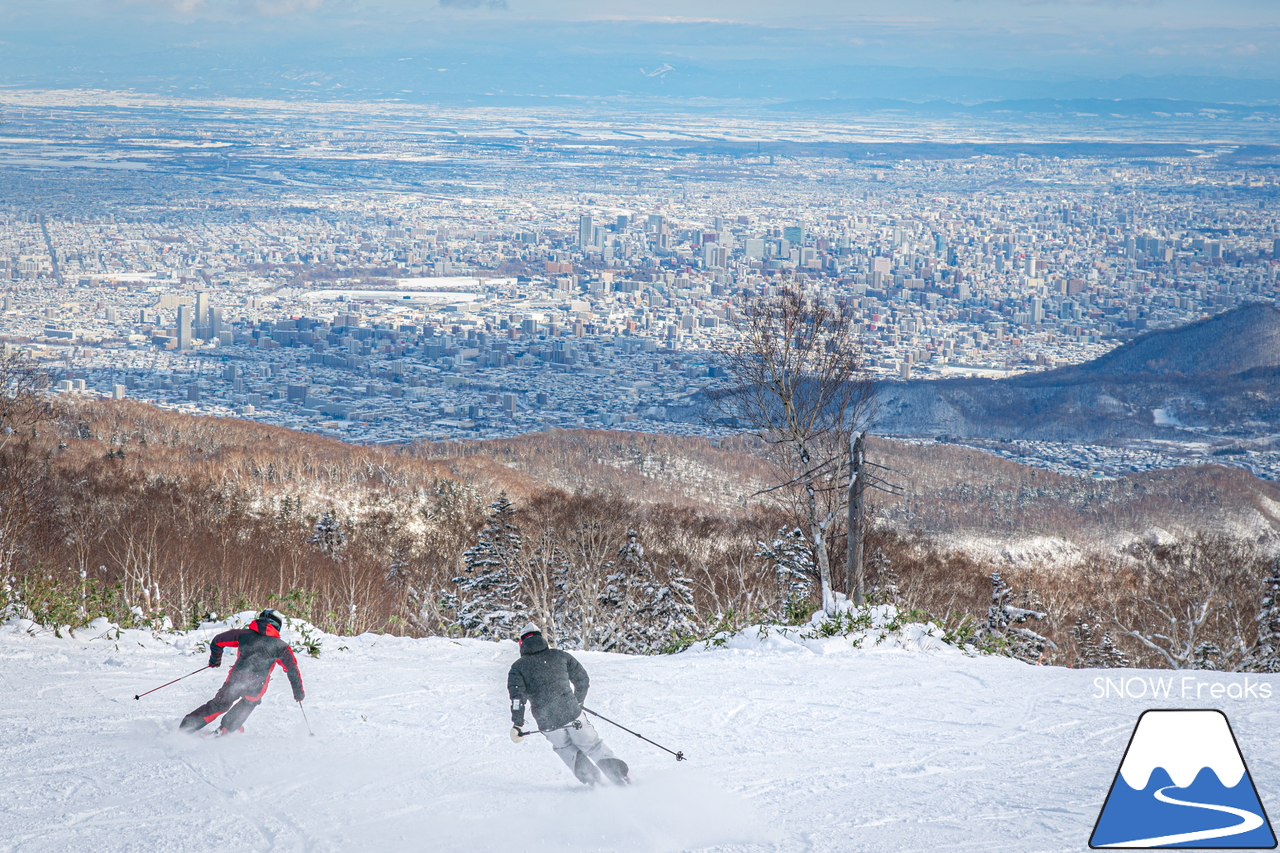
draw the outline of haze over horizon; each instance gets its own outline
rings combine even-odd
[[[719,0],[586,3],[579,0],[230,0],[36,0],[0,6],[0,85],[9,88],[109,88],[187,94],[428,100],[483,96],[566,96],[672,100],[704,98],[753,102],[801,99],[874,97],[965,102],[1013,98],[1168,98],[1253,104],[1280,102],[1280,7],[1267,0],[1233,0],[1211,4],[1174,0],[902,0],[887,15],[882,4],[812,0],[788,4]]]

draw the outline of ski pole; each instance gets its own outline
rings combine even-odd
[[[677,761],[681,761],[686,760],[682,751],[673,751],[603,716],[583,706],[582,710],[630,734],[675,756]]]
[[[517,729],[522,737],[527,737],[536,734],[547,734],[564,729],[570,728],[579,729],[582,727],[582,723],[578,720],[560,727],[549,729],[539,729],[530,731],[526,731]]]
[[[158,687],[140,694],[135,695],[135,700],[139,700],[143,696],[145,696],[171,685],[186,678],[210,668],[207,664],[205,667],[161,685]]]
[[[298,705],[303,716],[308,732],[310,736],[314,737],[314,733],[309,725],[309,721],[305,713],[305,709],[302,704],[302,700],[298,700]]]

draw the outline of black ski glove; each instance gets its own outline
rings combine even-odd
[[[513,699],[511,707],[511,717],[513,725],[517,728],[523,727],[525,719],[524,710],[524,700],[520,699]]]

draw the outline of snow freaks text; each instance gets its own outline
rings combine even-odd
[[[1093,699],[1117,698],[1126,699],[1165,699],[1174,698],[1204,700],[1228,699],[1233,700],[1266,700],[1272,698],[1272,686],[1247,676],[1241,681],[1224,682],[1203,680],[1196,676],[1189,675],[1178,677],[1096,677],[1093,681]]]

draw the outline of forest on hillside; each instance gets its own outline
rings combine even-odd
[[[708,440],[599,432],[547,432],[499,442],[367,448],[251,422],[194,417],[126,401],[60,401],[33,427],[7,434],[0,449],[0,604],[49,627],[83,624],[101,614],[122,625],[190,627],[214,615],[271,605],[331,632],[508,636],[516,621],[537,620],[565,647],[657,653],[754,622],[800,623],[816,608],[812,553],[786,503],[758,493],[771,474],[750,439]],[[1275,488],[1230,468],[1159,472],[1102,484],[1035,470],[964,448],[872,442],[870,453],[904,489],[877,497],[866,552],[871,599],[943,626],[951,638],[1047,664],[1247,668],[1272,667],[1276,616],[1272,614]],[[975,539],[1026,536],[1060,536],[1076,544],[1057,561],[1013,561],[970,546]],[[831,564],[843,565],[845,537],[839,529],[829,542]],[[1177,535],[1143,537],[1156,524]]]

